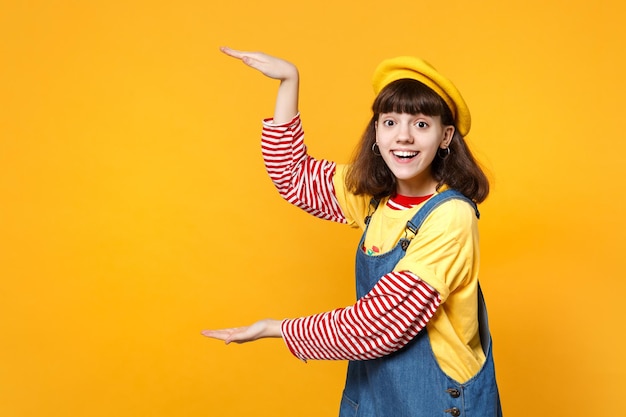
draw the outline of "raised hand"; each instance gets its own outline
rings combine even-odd
[[[295,65],[285,60],[260,52],[249,52],[232,49],[228,47],[221,47],[220,50],[227,55],[240,60],[247,65],[259,71],[270,78],[277,79],[283,81],[292,79],[297,80],[298,76],[298,71]]]

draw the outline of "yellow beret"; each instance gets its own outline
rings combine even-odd
[[[394,81],[407,78],[416,80],[421,82],[433,90],[446,102],[452,113],[459,133],[464,137],[469,132],[471,125],[470,111],[460,93],[451,81],[439,73],[429,64],[420,58],[409,56],[401,56],[385,60],[379,64],[374,73],[373,78],[373,85],[375,94],[378,95],[385,86]]]

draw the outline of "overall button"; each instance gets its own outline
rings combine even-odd
[[[451,388],[446,390],[446,392],[453,398],[457,398],[460,396],[460,392],[458,389],[454,388]]]
[[[454,407],[453,408],[445,410],[446,413],[450,413],[452,417],[459,417],[461,413],[459,409],[460,408]]]

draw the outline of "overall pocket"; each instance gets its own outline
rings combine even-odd
[[[339,413],[339,417],[356,417],[358,409],[358,404],[349,398],[343,393],[341,401]]]

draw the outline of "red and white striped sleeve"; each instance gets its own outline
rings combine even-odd
[[[435,313],[441,302],[439,295],[436,290],[409,271],[387,273],[382,277],[369,293],[360,299],[352,306],[302,318],[284,320],[281,325],[283,338],[292,354],[303,360],[312,359],[341,360],[370,360],[390,354],[402,348],[423,329]]]
[[[336,197],[333,182],[336,165],[333,161],[317,160],[309,156],[303,140],[304,135],[300,118],[298,114],[288,123],[277,125],[271,124],[271,119],[263,120],[262,143],[262,152],[265,165],[269,175],[282,197],[292,204],[319,218],[342,223],[347,223]]]

